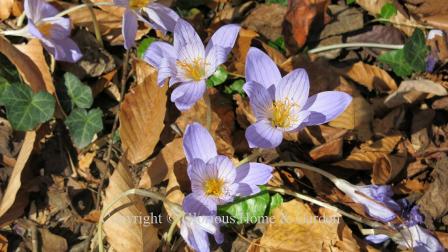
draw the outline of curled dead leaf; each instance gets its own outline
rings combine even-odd
[[[386,184],[393,180],[404,168],[407,160],[407,156],[389,155],[383,155],[376,160],[373,165],[372,174],[372,184]]]
[[[344,75],[356,82],[366,87],[370,91],[376,89],[383,92],[392,91],[397,90],[397,85],[395,81],[387,72],[380,68],[376,66],[367,64],[361,61],[359,61],[344,71],[343,70]]]
[[[330,162],[339,160],[342,158],[343,150],[343,140],[342,138],[338,138],[323,144],[311,150],[309,154],[311,158],[315,161],[320,162]]]
[[[411,104],[420,98],[424,98],[429,95],[444,96],[448,94],[447,90],[441,85],[435,82],[428,80],[420,79],[422,80],[407,80],[402,82],[397,90],[389,95],[384,102],[389,107],[395,107],[405,103]]]

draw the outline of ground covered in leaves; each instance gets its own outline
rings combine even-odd
[[[38,40],[0,35],[0,152],[2,156],[0,171],[0,251],[98,251],[98,226],[103,208],[116,200],[121,193],[135,187],[163,194],[168,200],[179,204],[191,190],[182,140],[186,126],[192,122],[209,125],[219,153],[238,162],[253,153],[245,137],[245,129],[256,120],[244,90],[246,56],[250,47],[257,47],[270,56],[284,75],[297,68],[305,68],[310,78],[310,95],[329,90],[344,91],[353,97],[351,104],[338,118],[324,125],[307,127],[299,132],[287,133],[280,147],[261,151],[256,161],[268,164],[291,161],[312,165],[357,185],[391,185],[396,200],[405,198],[410,204],[418,206],[424,218],[423,226],[447,248],[448,244],[448,90],[448,45],[446,32],[428,36],[432,29],[448,30],[448,4],[438,0],[290,0],[242,1],[236,0],[160,1],[191,23],[205,42],[223,24],[236,23],[242,27],[229,59],[207,81],[212,110],[210,115],[205,101],[201,99],[189,110],[180,112],[170,100],[171,88],[157,86],[157,71],[142,59],[145,51],[156,40],[172,42],[172,33],[164,34],[143,23],[138,26],[136,47],[126,54],[121,33],[123,7],[103,6],[81,9],[68,15],[73,25],[72,37],[85,57],[76,63],[54,62]],[[371,219],[363,207],[335,187],[327,178],[309,170],[291,167],[276,167],[268,186],[299,193],[328,204],[360,218],[343,217],[340,212],[297,199],[293,194],[283,195],[263,189],[261,193],[218,209],[221,215],[237,218],[237,224],[223,226],[225,241],[222,245],[210,244],[213,251],[393,251],[406,250],[390,240],[377,245],[365,241]],[[169,244],[163,237],[170,227],[171,211],[159,201],[143,197],[130,196],[119,199],[120,208],[103,223],[104,245],[109,251],[188,251],[188,247],[176,229]],[[18,29],[23,22],[23,0],[0,0],[0,30]],[[58,0],[50,2],[61,11],[82,3]],[[90,9],[94,14],[99,25],[100,41],[96,37]]]

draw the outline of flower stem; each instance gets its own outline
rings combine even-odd
[[[243,75],[237,73],[229,72],[228,74],[231,76],[239,78],[241,78],[245,79],[246,77]]]
[[[258,149],[256,149],[249,155],[240,161],[236,166],[237,167],[238,167],[257,158],[258,157],[262,154],[262,150],[257,148]]]
[[[375,43],[364,43],[360,42],[362,43],[345,43],[337,44],[315,48],[308,51],[309,54],[314,54],[326,51],[334,50],[343,48],[364,47],[372,48],[389,49],[402,49],[404,45],[385,44]]]
[[[177,216],[171,224],[169,229],[167,233],[165,233],[164,238],[165,242],[168,244],[172,243],[171,242],[172,237],[174,233],[175,228],[180,221],[184,215],[184,214]]]
[[[206,128],[211,132],[212,113],[212,107],[210,97],[206,89],[204,96],[204,100],[206,104],[207,108],[206,115]]]
[[[328,172],[325,171],[319,168],[301,163],[295,162],[281,162],[277,163],[271,164],[271,166],[279,167],[280,166],[294,167],[309,170],[318,173],[323,176],[327,178],[334,183],[337,183],[337,181],[341,180],[341,179]]]
[[[348,218],[375,228],[381,227],[385,226],[383,224],[378,222],[365,219],[360,216],[349,213],[329,204],[316,199],[309,196],[292,191],[288,189],[276,187],[268,186],[267,185],[266,189],[273,192],[277,192],[281,194],[286,194],[314,204],[334,211]]]
[[[91,0],[85,0],[88,10],[91,16],[93,25],[94,27],[94,31],[96,38],[98,42],[101,47],[104,47],[103,41],[102,39],[98,21],[95,14],[93,7],[94,6]]]
[[[84,8],[88,7],[90,5],[87,3],[83,3],[85,4],[78,5],[61,12],[56,15],[55,17],[61,17],[73,12],[77,11]],[[112,6],[116,5],[112,2],[98,2],[96,3],[91,3],[93,7],[94,6]]]

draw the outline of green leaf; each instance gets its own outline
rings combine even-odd
[[[220,66],[219,66],[215,72],[207,81],[207,85],[211,87],[220,85],[226,81],[228,77],[228,73],[226,69],[224,67]]]
[[[403,78],[408,76],[412,74],[413,70],[412,68],[407,62],[404,56],[404,50],[402,49],[398,49],[400,50],[395,50],[387,52],[379,56],[378,59],[381,62],[385,63],[390,66],[395,74]]]
[[[245,81],[243,79],[239,79],[235,81],[229,86],[226,86],[224,92],[224,93],[229,94],[231,94],[238,93],[242,95],[244,94],[243,88]]]
[[[415,29],[415,30],[410,39],[405,43],[404,48],[404,58],[415,71],[420,72],[425,71],[426,65],[426,57],[428,52],[428,48],[426,45],[426,41],[425,36],[420,29]]]
[[[11,87],[11,85],[8,80],[0,76],[0,105],[4,105],[4,96],[7,89]]]
[[[288,6],[288,0],[266,0],[266,3],[269,4],[279,4],[284,6]]]
[[[7,87],[3,90],[2,101],[6,108],[6,114],[14,129],[22,131],[30,130],[34,128],[39,124],[47,121],[53,117],[55,106],[55,100],[53,96],[46,92],[39,92],[34,94],[28,85],[16,83]]]
[[[74,143],[78,148],[82,148],[90,144],[95,134],[103,129],[102,115],[102,111],[98,108],[88,111],[84,109],[76,108],[70,114],[65,121],[65,123],[69,129],[70,134]]]
[[[380,13],[380,17],[384,19],[388,19],[396,15],[397,14],[397,10],[395,6],[391,3],[385,3],[381,9]]]
[[[276,194],[272,196],[270,202],[268,210],[269,215],[272,215],[273,210],[279,206],[283,203],[283,197],[278,193],[276,193]]]
[[[73,105],[78,107],[81,108],[89,108],[92,106],[93,100],[92,91],[90,87],[84,84],[74,75],[68,72],[64,74],[65,83],[64,81],[64,83],[67,88],[67,93],[71,100],[73,109]]]
[[[148,37],[148,38],[143,39],[140,43],[137,49],[137,54],[138,58],[143,58],[144,54],[151,44],[156,41],[156,38],[152,37]]]
[[[232,217],[236,219],[238,224],[249,223],[255,223],[264,216],[266,212],[270,202],[270,196],[267,191],[263,191],[260,193],[249,197],[237,199],[233,202],[225,205],[219,206],[218,210],[219,214],[224,216],[227,215]]]
[[[284,53],[286,52],[286,46],[285,41],[283,37],[279,37],[274,41],[270,41],[269,40],[268,45]]]
[[[356,3],[356,0],[346,0],[346,4],[349,5]]]

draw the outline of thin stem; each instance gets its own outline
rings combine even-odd
[[[62,17],[68,14],[79,10],[84,8],[88,7],[89,4],[81,4],[68,9],[57,14],[55,17]],[[95,3],[91,3],[95,6],[111,6],[116,5],[112,2],[99,2]]]
[[[26,16],[25,12],[23,12],[17,19],[17,24],[16,22],[17,27],[22,27],[23,25],[24,20]]]
[[[209,131],[211,131],[212,113],[212,107],[210,97],[206,89],[206,91],[204,95],[204,100],[206,104],[207,108],[206,115],[206,126]]]
[[[262,154],[262,150],[260,149],[255,149],[252,153],[240,161],[236,166],[237,167],[238,167],[257,158]]]
[[[295,162],[281,162],[272,164],[270,165],[272,166],[278,167],[283,166],[300,168],[312,171],[318,173],[323,176],[324,176],[334,183],[337,183],[340,179],[332,174],[321,169],[316,167],[301,163]]]
[[[274,187],[270,186],[267,186],[266,189],[270,191],[277,192],[281,194],[286,194],[314,204],[331,210],[335,211],[348,218],[375,228],[383,227],[384,225],[378,222],[374,221],[367,220],[359,216],[349,213],[329,204],[318,200],[309,196],[302,194],[283,188]]]
[[[434,27],[421,25],[417,24],[405,23],[398,22],[387,19],[381,18],[377,18],[372,20],[367,23],[368,24],[376,22],[387,22],[395,25],[402,26],[412,27],[415,28],[426,29],[430,30],[435,28]]]
[[[94,6],[92,2],[89,0],[85,0],[88,10],[92,18],[92,22],[94,27],[94,31],[96,38],[98,42],[101,47],[105,47],[104,46],[102,39],[100,30],[98,21],[95,14],[93,7]]]
[[[315,48],[308,51],[309,54],[314,54],[326,51],[334,50],[343,48],[364,47],[370,48],[391,49],[402,49],[404,45],[385,44],[373,43],[364,43],[360,42],[362,43],[345,43],[337,44]]]
[[[239,78],[241,78],[245,79],[246,77],[244,75],[236,74],[238,73],[229,72],[228,74],[231,76]]]
[[[165,242],[168,244],[172,243],[171,242],[172,237],[174,233],[175,228],[180,221],[184,215],[184,214],[177,216],[171,224],[169,229],[167,233],[165,233],[164,238]]]

